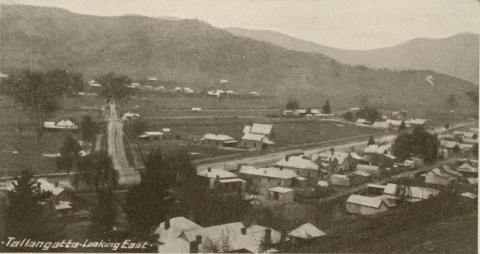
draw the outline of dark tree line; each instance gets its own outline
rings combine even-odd
[[[426,162],[430,163],[436,160],[438,155],[439,142],[436,135],[428,133],[422,126],[416,126],[411,133],[400,133],[395,140],[392,149],[394,155],[401,160],[405,160],[407,158],[411,155],[416,155],[420,156],[424,158]]]

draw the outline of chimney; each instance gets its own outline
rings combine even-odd
[[[195,238],[195,240],[190,242],[190,251],[188,252],[193,253],[198,253],[199,251],[199,246],[202,240],[202,237],[199,235],[198,234]]]
[[[241,233],[242,235],[246,235],[246,233],[247,229],[244,227],[241,228]]]
[[[168,217],[166,217],[164,224],[164,229],[168,230],[170,227],[170,218]]]
[[[289,159],[289,155],[286,155],[285,157],[285,161],[288,161]]]
[[[267,248],[270,248],[271,242],[271,230],[270,228],[266,228],[265,231],[264,242]]]
[[[283,166],[280,166],[280,170],[283,170]]]
[[[207,171],[210,172],[211,172],[211,167],[208,167]]]

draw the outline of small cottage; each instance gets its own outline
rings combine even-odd
[[[386,204],[381,197],[371,197],[354,194],[349,196],[346,202],[346,209],[348,213],[364,215],[371,215],[387,211],[388,209]]]

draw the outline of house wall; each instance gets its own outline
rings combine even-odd
[[[247,179],[248,183],[248,188],[247,186],[248,191],[253,192],[261,192],[265,190],[270,188],[279,186],[283,187],[287,187],[287,188],[292,186],[293,180],[291,179],[283,179],[266,177],[260,176],[256,176],[241,174],[242,178]]]
[[[241,140],[240,145],[240,146],[245,148],[248,149],[261,150],[262,148],[263,143],[258,141],[245,140]]]
[[[294,201],[294,192],[280,193],[276,192],[268,191],[267,199],[274,202],[275,204],[280,205],[278,204],[290,203]]]
[[[319,177],[319,173],[318,172],[319,170],[308,169],[304,169],[288,167],[283,167],[286,169],[288,169],[294,172],[298,175],[306,178]]]
[[[450,181],[448,178],[444,178],[437,175],[431,172],[430,172],[426,174],[425,178],[425,182],[428,183],[440,185],[448,185]]]
[[[387,206],[383,203],[381,204],[379,208],[376,208],[367,206],[359,205],[360,204],[347,203],[347,212],[355,214],[368,215],[372,215],[378,213],[383,212],[388,210]]]

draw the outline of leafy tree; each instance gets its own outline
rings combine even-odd
[[[374,122],[377,120],[381,119],[381,115],[379,111],[377,109],[368,107],[364,107],[366,108],[360,109],[357,113],[357,117],[365,119],[370,122]]]
[[[73,170],[75,164],[80,156],[79,155],[81,148],[78,142],[71,135],[67,135],[63,141],[63,145],[60,150],[60,157],[57,158],[57,168],[64,171],[68,172],[72,170]]]
[[[298,100],[289,100],[286,105],[286,109],[289,110],[295,110],[299,108],[300,106],[300,102],[299,104]]]
[[[331,109],[329,100],[327,100],[325,104],[322,107],[322,112],[325,114],[331,114]]]
[[[406,125],[404,121],[402,119],[400,126],[399,125],[399,130],[406,130]]]
[[[90,115],[86,115],[80,125],[80,132],[83,140],[93,142],[99,130],[99,128],[98,124],[94,121]]]
[[[452,149],[454,153],[459,153],[460,152],[460,148],[458,144],[457,144],[452,148],[454,149]]]
[[[347,121],[349,121],[353,122],[354,120],[354,116],[352,112],[350,111],[348,111],[344,113],[343,116]]]
[[[118,75],[112,72],[97,78],[98,82],[102,85],[101,90],[99,96],[107,100],[107,102],[114,101],[120,101],[128,97],[133,93],[132,89],[127,87],[132,81],[128,76],[122,75]]]
[[[107,190],[102,190],[97,193],[98,201],[94,211],[92,215],[92,225],[91,229],[94,236],[99,238],[104,239],[108,238],[111,234],[114,228],[115,222],[115,217],[116,215],[114,209],[114,198],[111,189],[105,189]]]
[[[403,160],[407,158],[409,154],[415,154],[424,157],[425,161],[430,163],[437,159],[439,143],[436,135],[426,132],[422,126],[418,126],[410,133],[402,133],[396,138],[392,147],[392,150],[395,156],[400,159]]]
[[[126,212],[129,223],[134,234],[144,236],[149,233],[149,230],[160,223],[165,217],[170,214],[173,202],[169,192],[169,186],[168,184],[172,179],[167,178],[162,156],[160,149],[153,149],[146,158],[145,167],[145,172],[142,176],[142,180],[140,184],[130,189],[127,195],[126,202]]]
[[[105,189],[115,188],[117,181],[117,174],[113,168],[113,164],[108,154],[104,150],[99,152],[93,152],[90,154],[79,159],[78,164],[77,162],[78,171],[74,179],[77,185],[80,184],[84,187],[88,189],[93,188],[98,192]]]
[[[370,136],[367,143],[367,146],[374,145],[375,144],[375,140],[374,140],[373,136]]]
[[[19,176],[15,177],[14,184],[14,189],[8,193],[10,204],[7,208],[6,227],[8,235],[20,238],[25,238],[40,239],[44,236],[47,222],[46,218],[42,214],[44,209],[42,203],[52,194],[49,192],[43,192],[33,177],[33,174],[28,170],[23,170]]]
[[[403,161],[403,160],[407,159],[411,151],[411,147],[410,135],[406,133],[402,133],[397,136],[392,146],[392,151],[395,156],[399,159]]]
[[[36,118],[37,123],[38,137],[40,139],[43,133],[43,123],[51,113],[59,109],[60,105],[60,98],[69,90],[65,83],[69,84],[69,86],[74,86],[74,83],[82,81],[80,77],[73,78],[67,73],[57,70],[45,74],[41,72],[34,72],[29,70],[25,70],[20,73],[9,75],[5,83],[6,88],[2,89],[5,94],[6,95],[13,98],[15,102],[19,103]]]
[[[444,128],[446,129],[450,129],[450,124],[449,123],[445,123]]]
[[[139,118],[135,118],[130,121],[128,121],[125,125],[125,131],[130,139],[132,139],[132,140],[136,138],[140,135],[145,132],[147,128],[147,124],[143,119]]]
[[[85,83],[81,74],[60,69],[55,69],[44,74],[48,82],[56,84],[57,86],[61,86],[63,90],[63,94],[67,96],[72,96],[78,92],[83,91]]]

